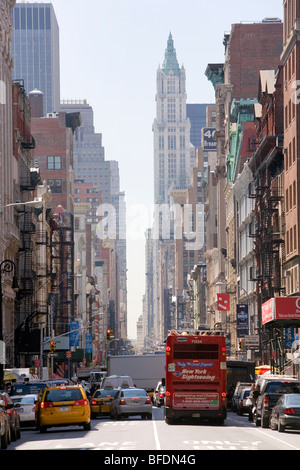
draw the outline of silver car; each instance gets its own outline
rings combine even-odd
[[[110,416],[113,419],[120,419],[124,417],[139,415],[144,419],[152,419],[152,405],[150,397],[144,389],[138,389],[133,387],[129,387],[131,388],[120,389],[111,403],[111,407]]]
[[[20,417],[21,426],[36,426],[35,413],[35,405],[37,401],[37,395],[33,394],[29,394],[27,395],[13,396],[11,397],[15,407],[16,411],[19,413]]]

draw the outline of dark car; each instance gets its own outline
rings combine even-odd
[[[298,394],[286,394],[281,397],[273,409],[271,414],[270,421],[270,427],[273,431],[277,429],[280,432],[284,432],[286,428],[293,429],[300,429],[300,393]]]
[[[300,393],[300,382],[296,379],[285,376],[265,376],[260,383],[260,393],[257,399],[256,406],[253,415],[253,420],[256,425],[264,428],[268,428],[271,414],[273,408],[277,403],[282,394]]]
[[[20,418],[19,413],[18,413],[10,396],[5,392],[0,392],[0,399],[1,399],[5,402],[5,406],[6,412],[9,417],[10,424],[11,438],[12,441],[15,441],[21,437],[21,431]]]

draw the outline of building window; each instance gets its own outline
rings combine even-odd
[[[48,170],[60,170],[61,168],[61,156],[48,156],[48,162],[47,166]]]
[[[60,179],[50,179],[49,181],[48,179],[48,184],[50,188],[50,189],[53,194],[62,193],[62,180]]]

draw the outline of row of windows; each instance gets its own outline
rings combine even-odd
[[[295,49],[293,49],[291,54],[290,55],[288,60],[284,67],[284,80],[289,81],[290,81],[295,74],[296,73],[295,62]]]
[[[292,208],[296,206],[297,191],[296,186],[296,181],[294,181],[286,190],[286,201],[285,199],[286,207],[286,212],[288,213]]]
[[[295,136],[292,141],[292,142],[289,143],[287,150],[287,155],[285,159],[285,170],[287,170],[295,163],[296,159],[296,149]]]
[[[41,6],[36,6],[32,8],[27,5],[26,4],[26,8],[22,7],[18,8],[16,7],[13,11],[13,15],[14,27],[16,30],[21,29],[36,29],[34,30],[41,29],[39,30],[47,29],[49,30],[51,25],[50,14],[50,8],[45,7]]]
[[[299,285],[298,270],[298,266],[295,266],[295,267],[289,270],[290,271],[290,275],[288,276],[286,276],[286,294],[289,295],[293,293],[294,292],[298,292],[299,290]]]
[[[297,250],[297,234],[296,225],[294,225],[291,229],[287,230],[286,237],[286,249],[287,255],[291,254],[295,251]]]
[[[296,112],[296,105],[293,101],[292,98],[286,106],[285,105],[284,116],[284,122],[285,128],[286,130],[295,118]]]

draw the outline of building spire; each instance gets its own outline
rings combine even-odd
[[[174,43],[173,40],[172,35],[170,32],[167,44],[167,48],[165,51],[165,56],[164,61],[162,66],[162,70],[165,75],[170,75],[170,74],[172,70],[174,75],[178,75],[180,74],[180,70],[176,54],[176,51],[174,47]]]

